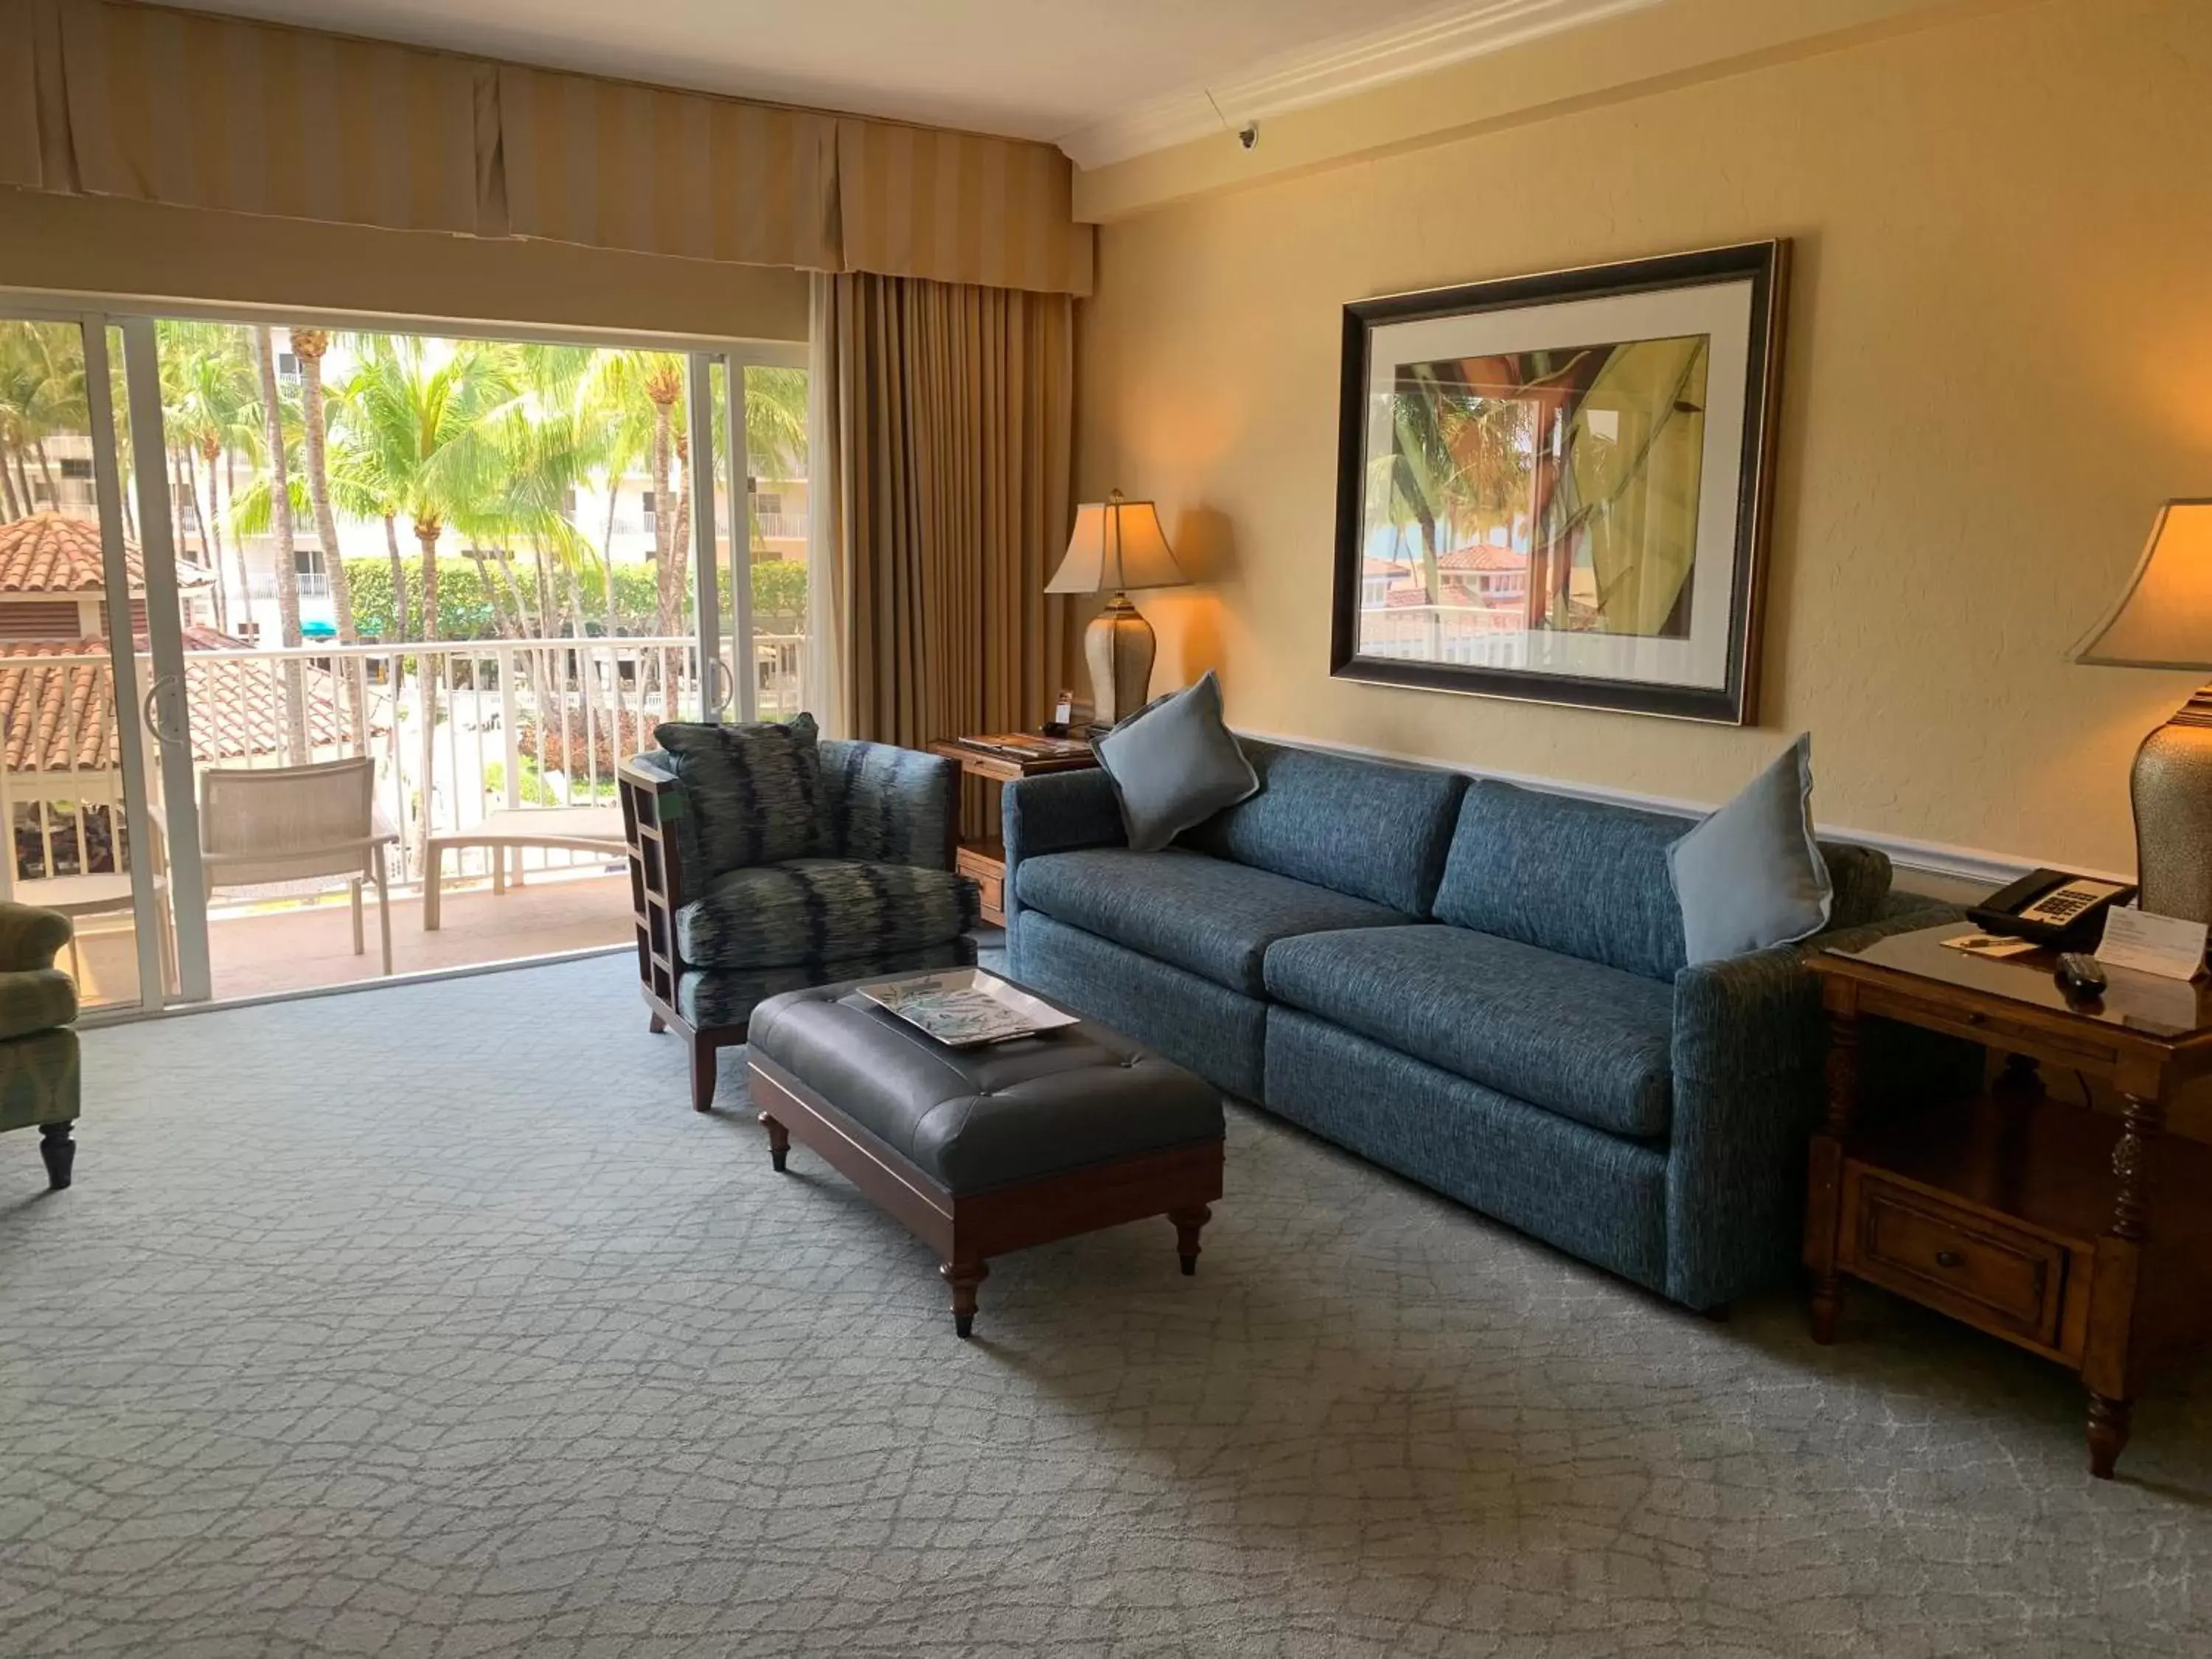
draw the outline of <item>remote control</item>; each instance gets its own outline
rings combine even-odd
[[[2060,987],[2069,997],[2087,1001],[2100,997],[2108,985],[2108,975],[2094,956],[2081,952],[2066,952],[2059,957],[2056,975]]]

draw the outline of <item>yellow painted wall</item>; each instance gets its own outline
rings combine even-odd
[[[0,287],[75,290],[176,300],[722,337],[805,341],[807,331],[807,285],[803,273],[514,240],[486,240],[214,213],[106,198],[70,198],[0,188]]]
[[[2064,652],[2117,593],[2163,498],[2212,493],[2212,155],[2203,126],[2212,70],[2212,7],[2199,0],[2043,0],[1598,107],[1139,213],[1102,228],[1097,298],[1085,308],[1079,453],[1081,493],[1152,495],[1201,586],[1140,599],[1163,637],[1156,689],[1218,666],[1239,726],[1691,800],[1724,799],[1801,727],[1812,730],[1822,823],[2091,868],[2133,866],[2125,775],[2135,744],[2191,690],[2193,676],[2072,666]],[[1328,677],[1340,305],[1371,295],[1780,234],[1797,240],[1759,728],[1739,729],[1353,684]]]

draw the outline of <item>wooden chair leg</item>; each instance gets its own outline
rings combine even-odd
[[[664,1033],[667,1029],[665,1020],[658,1012],[649,1014],[649,1033],[657,1035]]]
[[[76,1147],[72,1137],[73,1124],[70,1121],[42,1123],[40,1152],[47,1172],[50,1190],[67,1189],[71,1184]]]
[[[349,902],[352,931],[353,952],[357,956],[365,955],[365,942],[363,906],[363,879],[355,876],[349,883]]]
[[[695,1110],[703,1113],[711,1109],[714,1104],[719,1077],[718,1050],[703,1037],[695,1035],[691,1041],[691,1078],[692,1103]]]

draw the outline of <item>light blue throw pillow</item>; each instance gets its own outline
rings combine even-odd
[[[1805,939],[1826,927],[1834,900],[1831,877],[1815,840],[1811,812],[1812,776],[1809,733],[1802,735],[1733,799],[1668,848],[1668,870],[1682,917],[1687,963],[1713,961]]]
[[[1116,790],[1129,848],[1144,852],[1162,850],[1178,835],[1256,793],[1261,785],[1256,773],[1224,724],[1218,679],[1211,670],[1195,684],[1154,701],[1098,740],[1094,751]]]

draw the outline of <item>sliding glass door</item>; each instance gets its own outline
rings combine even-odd
[[[630,926],[618,851],[613,769],[665,720],[786,719],[799,711],[805,649],[807,392],[802,349],[526,340],[243,315],[174,319],[38,308],[0,301],[0,802],[13,830],[7,888],[76,917],[81,935],[70,962],[91,1009],[117,1011],[260,994],[622,944]],[[333,808],[331,773],[358,778],[351,839],[376,842],[379,860],[356,873],[242,851],[299,844],[295,827]]]
[[[142,320],[113,325],[106,316],[0,304],[0,811],[9,827],[8,857],[0,865],[0,895],[69,915],[76,931],[59,964],[75,978],[82,1006],[96,1013],[159,1006],[174,995],[206,995],[204,934],[190,898],[198,891],[198,842],[188,787],[181,812],[165,815],[157,805],[164,784],[189,783],[174,556],[151,328]]]

